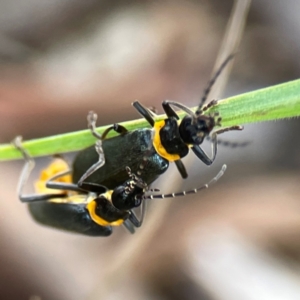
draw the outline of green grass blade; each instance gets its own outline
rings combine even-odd
[[[295,117],[300,115],[300,80],[293,81],[258,90],[228,98],[221,101],[206,113],[219,112],[222,119],[222,127],[226,127],[234,125],[239,125]],[[95,141],[89,130],[83,130],[75,132],[37,139],[24,142],[23,145],[32,157],[42,156],[81,150],[86,147],[92,145]],[[12,160],[22,158],[21,154],[10,144],[0,145],[0,161]],[[129,130],[133,130],[145,127],[149,127],[149,124],[143,119],[120,123]],[[97,129],[100,134],[109,126],[104,126]],[[160,115],[156,119],[163,119],[165,115]],[[117,135],[113,132],[111,132],[110,137]],[[181,117],[185,113],[179,113]]]
[[[221,101],[218,105],[210,110],[209,112],[218,111],[222,117],[222,126],[225,127],[240,124],[246,124],[295,117],[300,115],[300,79],[258,90],[225,99]]]

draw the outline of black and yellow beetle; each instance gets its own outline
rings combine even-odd
[[[22,152],[26,162],[19,190],[19,196],[22,202],[28,202],[30,211],[34,218],[41,223],[54,227],[88,235],[105,236],[112,234],[112,226],[118,226],[124,224],[130,232],[134,232],[134,227],[141,226],[144,214],[144,200],[148,199],[181,196],[195,192],[208,186],[204,185],[200,188],[185,192],[174,193],[166,195],[155,195],[145,196],[149,185],[168,169],[169,163],[174,161],[183,179],[187,177],[187,173],[181,159],[188,154],[190,147],[205,164],[209,165],[215,160],[217,149],[217,135],[230,130],[241,130],[240,125],[213,131],[216,125],[220,125],[221,117],[216,113],[209,115],[203,114],[208,108],[216,105],[217,101],[211,101],[208,105],[204,106],[205,101],[210,90],[217,77],[232,57],[230,55],[224,62],[209,83],[200,102],[198,109],[194,112],[187,107],[177,102],[167,101],[163,102],[163,107],[168,118],[162,121],[155,121],[155,115],[137,101],[132,104],[153,128],[149,129],[140,129],[129,132],[121,125],[115,124],[107,129],[102,136],[97,133],[96,128],[97,115],[92,112],[88,115],[88,124],[92,133],[97,139],[96,144],[80,152],[75,159],[70,170],[68,166],[58,168],[54,162],[47,170],[45,178],[40,180],[39,184],[43,187],[38,189],[35,195],[23,195],[22,190],[29,175],[33,161],[22,147],[20,139],[15,140],[16,147]],[[212,144],[212,155],[210,158],[200,147],[204,139],[210,137]],[[188,114],[181,121],[172,107],[180,108]],[[141,205],[141,220],[138,220],[132,209]],[[105,139],[110,130],[118,132],[119,136],[109,139]],[[212,181],[216,181],[224,172],[225,166]]]
[[[210,81],[200,102],[198,109],[194,112],[190,109],[182,104],[170,101],[164,101],[162,105],[167,117],[167,118],[161,121],[155,121],[155,116],[152,111],[143,106],[137,101],[132,104],[137,110],[148,122],[153,129],[144,128],[129,132],[123,125],[116,124],[106,129],[101,137],[95,130],[96,126],[97,115],[92,111],[88,116],[88,125],[97,140],[96,147],[92,146],[81,151],[75,159],[72,166],[73,172],[73,183],[82,183],[86,181],[102,184],[109,188],[113,188],[123,182],[126,178],[125,166],[128,166],[135,173],[139,176],[149,185],[168,169],[169,163],[174,161],[183,179],[189,176],[181,159],[186,156],[191,148],[198,158],[203,161],[206,165],[210,165],[215,159],[217,152],[217,135],[230,130],[242,130],[242,126],[236,126],[220,129],[214,131],[215,127],[220,125],[221,117],[216,113],[209,115],[203,114],[207,109],[217,104],[217,101],[212,101],[204,107],[204,103],[213,84],[218,76],[233,56],[231,54],[223,63]],[[205,138],[210,138],[212,145],[212,155],[210,158],[200,146]],[[179,117],[172,107],[176,107],[188,113],[181,121]],[[115,137],[106,140],[106,136],[112,129],[121,135]],[[101,147],[106,154],[105,165],[98,150]],[[97,143],[101,143],[102,147],[97,146]],[[146,159],[146,163],[140,164]]]
[[[53,227],[92,236],[109,236],[112,232],[112,227],[124,224],[127,229],[133,233],[135,227],[141,226],[143,220],[144,206],[142,206],[142,217],[139,221],[132,209],[142,204],[142,198],[148,187],[145,183],[127,168],[128,179],[123,183],[111,190],[107,189],[105,186],[93,183],[83,183],[80,187],[72,182],[72,177],[68,164],[61,157],[56,157],[53,161],[46,169],[42,171],[39,180],[35,183],[36,194],[30,195],[24,195],[22,191],[34,166],[34,161],[28,154],[21,144],[21,138],[17,137],[14,141],[14,145],[21,151],[25,160],[25,165],[20,180],[18,190],[19,197],[22,202],[28,203],[29,210],[33,218],[40,223]]]
[[[44,225],[76,233],[92,236],[107,236],[111,235],[113,231],[112,227],[123,225],[130,233],[134,233],[136,228],[142,225],[144,217],[146,204],[145,201],[149,199],[166,198],[172,198],[198,192],[218,180],[224,173],[226,169],[226,165],[224,165],[219,173],[207,184],[193,190],[176,193],[167,194],[145,195],[147,191],[159,191],[149,189],[147,184],[139,177],[132,173],[128,166],[126,169],[128,176],[127,180],[113,189],[108,189],[102,185],[94,183],[84,182],[80,185],[72,184],[72,174],[66,161],[59,157],[56,157],[47,168],[42,171],[39,180],[35,183],[36,194],[30,195],[24,195],[22,191],[34,166],[34,161],[28,154],[21,144],[21,138],[17,137],[14,141],[14,145],[21,151],[25,160],[25,165],[22,172],[18,188],[18,192],[21,202],[27,203],[29,208],[30,213],[36,221]],[[141,207],[141,216],[139,220],[133,210],[135,207]]]

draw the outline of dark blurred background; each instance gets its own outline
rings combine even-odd
[[[233,141],[252,141],[248,147],[235,149],[219,148],[219,155],[214,165],[209,169],[196,159],[191,163],[186,160],[190,177],[183,184],[173,165],[155,185],[163,192],[173,192],[183,188],[194,188],[210,180],[225,162],[228,166],[226,174],[217,184],[196,197],[186,197],[173,200],[157,229],[151,231],[152,222],[146,223],[133,237],[119,227],[110,238],[89,238],[70,234],[39,226],[30,218],[25,205],[19,202],[15,192],[23,161],[1,163],[0,176],[0,205],[2,213],[0,232],[0,299],[79,299],[238,299],[300,299],[300,202],[299,171],[300,163],[298,130],[300,120],[294,119],[245,126],[245,131],[222,136]],[[206,0],[147,1],[51,0],[1,0],[0,5],[0,142],[7,143],[20,133],[25,140],[78,130],[85,129],[87,112],[94,109],[99,115],[98,126],[134,119],[139,117],[130,104],[137,99],[147,106],[155,106],[161,114],[161,101],[168,99],[178,101],[190,106],[195,106],[211,74],[234,1]],[[300,48],[299,21],[300,2],[296,0],[253,0],[239,50],[224,97],[300,78],[299,52]],[[48,164],[51,158],[38,158],[33,178]],[[151,206],[148,216],[156,212]]]

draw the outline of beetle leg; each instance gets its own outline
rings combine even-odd
[[[25,164],[22,171],[19,181],[17,189],[18,196],[21,202],[25,202],[44,201],[51,199],[58,198],[66,197],[66,195],[64,194],[42,194],[24,195],[23,192],[24,188],[27,183],[29,177],[35,165],[34,161],[30,156],[27,151],[23,148],[22,143],[22,138],[21,136],[17,136],[12,142],[15,147],[21,152],[25,161]]]
[[[141,209],[141,215],[139,220],[138,218],[133,210],[130,210],[129,221],[136,227],[141,227],[144,220],[145,215],[146,211],[146,202],[144,201],[142,201],[142,203],[140,207]]]
[[[136,233],[135,232],[135,228],[133,224],[127,219],[127,221],[126,219],[123,223],[123,226],[132,234]]]
[[[87,119],[88,127],[91,131],[92,135],[96,138],[101,140],[102,138],[102,136],[97,132],[96,131],[96,123],[98,116],[95,112],[91,111],[88,114]]]
[[[123,126],[117,123],[113,124],[113,125],[109,127],[103,132],[102,137],[101,139],[104,140],[110,131],[113,130],[118,133],[122,135],[128,132],[128,130]]]
[[[98,162],[97,162],[90,167],[82,176],[77,183],[79,187],[82,187],[83,183],[83,181],[91,175],[105,164],[105,160],[103,151],[99,152],[98,151],[99,148],[98,148],[96,144],[95,149],[96,147],[96,151],[99,155],[99,159]],[[102,146],[101,149],[102,151]]]
[[[95,149],[98,154],[98,161],[89,168],[82,176],[77,183],[81,188],[84,180],[95,172],[105,164],[105,157],[104,152],[102,146],[102,142],[106,137],[108,133],[112,130],[116,131],[117,133],[124,134],[127,132],[127,129],[123,126],[119,124],[115,123],[114,125],[109,127],[103,132],[102,137],[97,131],[96,133],[96,128],[97,114],[92,111],[90,111],[87,118],[88,120],[88,126],[91,131],[92,135],[97,138],[97,140],[95,144]]]
[[[186,179],[188,176],[186,169],[183,163],[182,164],[182,160],[178,159],[180,160],[175,161],[176,166],[183,179]]]
[[[215,159],[217,152],[217,141],[216,136],[212,136],[211,140],[212,144],[212,155],[211,159],[199,145],[194,145],[192,148],[193,151],[198,158],[207,165],[211,165]]]
[[[82,189],[77,186],[79,185],[71,183],[60,182],[54,181],[57,179],[71,173],[71,170],[67,170],[59,173],[50,178],[46,183],[46,187],[51,189],[66,190],[80,192],[82,192]]]
[[[145,107],[137,101],[136,101],[131,104],[136,108],[136,109],[148,122],[153,128],[155,123],[152,111],[150,114],[150,111]]]
[[[177,114],[173,108],[171,106],[168,101],[164,101],[162,104],[163,108],[165,112],[168,117],[175,117],[178,121],[179,119],[179,118]]]
[[[212,156],[210,157],[206,154],[204,150],[198,145],[194,145],[192,148],[193,151],[199,159],[203,161],[205,164],[210,165],[212,164],[215,159],[217,152],[217,147],[218,143],[217,139],[217,135],[228,131],[235,130],[241,130],[244,128],[241,126],[230,126],[232,127],[228,127],[217,130],[212,133],[210,137],[212,148]]]
[[[102,140],[97,140],[96,144],[95,145],[95,149],[98,154],[99,157],[97,162],[90,167],[82,176],[77,183],[79,187],[81,187],[84,180],[100,168],[105,164],[105,158],[102,146]]]
[[[82,176],[77,183],[79,187],[81,187],[84,180],[105,164],[105,158],[102,146],[102,136],[97,132],[96,131],[96,125],[97,117],[98,117],[96,113],[92,111],[91,110],[88,114],[87,118],[88,124],[88,128],[90,129],[92,134],[97,140],[95,144],[95,149],[98,155],[98,161],[89,168]],[[105,132],[107,134],[111,127],[109,127]]]
[[[77,184],[60,182],[54,181],[54,180],[58,178],[66,175],[71,172],[70,170],[68,171],[59,173],[51,178],[46,182],[46,187],[52,189],[66,190],[71,191],[75,191],[80,193],[88,191],[88,192],[92,192],[100,194],[105,193],[108,189],[104,186],[96,183],[92,183],[84,182],[79,187]]]
[[[178,120],[179,120],[179,116],[177,114],[173,109],[171,106],[177,107],[178,108],[184,111],[188,114],[194,117],[195,115],[195,114],[191,109],[184,105],[180,103],[172,101],[168,101],[168,100],[162,103],[163,108],[166,113],[168,117],[174,117]]]
[[[120,134],[124,134],[129,131],[122,125],[116,123],[109,127],[104,131],[102,135],[97,132],[96,129],[96,123],[98,116],[95,112],[91,111],[88,114],[87,119],[88,123],[88,127],[91,131],[92,135],[98,140],[104,140],[109,132],[112,130],[113,130]]]

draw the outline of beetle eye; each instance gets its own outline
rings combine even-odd
[[[198,120],[197,125],[197,129],[199,130],[203,130],[207,129],[207,120],[199,119]]]
[[[141,198],[135,197],[135,207],[137,207],[141,205],[142,199]]]

